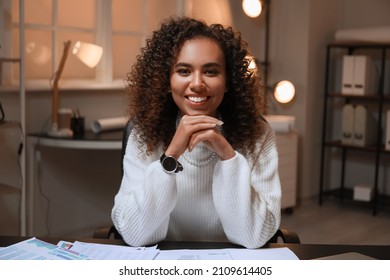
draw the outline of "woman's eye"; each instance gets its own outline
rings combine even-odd
[[[191,74],[189,73],[191,72],[187,69],[179,69],[176,71],[179,75],[183,75],[183,76]]]
[[[218,70],[214,69],[208,69],[210,70],[206,70],[205,73],[207,76],[215,76],[219,73]]]

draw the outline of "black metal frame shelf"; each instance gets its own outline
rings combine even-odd
[[[384,94],[383,97],[376,95],[348,95],[340,93],[329,93],[328,92],[327,97],[332,98],[343,98],[349,100],[356,100],[371,101],[376,102],[380,100],[382,100],[385,102],[390,102],[390,94]]]
[[[374,152],[374,154],[377,150],[377,147],[375,146],[363,146],[351,145],[343,144],[340,139],[336,141],[327,141],[322,144],[329,147],[334,147],[341,148],[357,150],[365,151],[370,152]],[[386,150],[384,146],[382,144],[380,147],[380,153],[385,153],[390,154],[390,150]]]
[[[372,153],[375,159],[373,160],[374,172],[373,188],[374,196],[370,202],[359,202],[362,204],[371,206],[373,211],[373,215],[377,215],[378,206],[390,205],[390,196],[383,195],[379,193],[378,182],[379,167],[381,163],[380,159],[381,155],[389,154],[390,151],[385,149],[382,140],[382,128],[383,122],[384,106],[390,104],[390,93],[385,93],[385,82],[389,80],[389,75],[386,71],[386,64],[390,58],[390,44],[363,43],[361,42],[346,42],[342,43],[332,43],[327,45],[326,54],[326,60],[323,113],[321,152],[320,177],[319,204],[322,204],[325,196],[339,197],[342,201],[347,200],[352,200],[353,189],[345,187],[345,167],[348,160],[346,156],[347,151],[360,151]],[[331,66],[332,60],[336,59],[332,52],[338,50],[340,53],[351,54],[360,49],[376,50],[380,52],[380,60],[378,84],[378,92],[368,95],[349,95],[336,91],[331,88],[331,73],[334,69]],[[328,132],[329,120],[334,112],[338,108],[332,108],[329,103],[337,99],[344,103],[361,102],[365,104],[369,103],[378,106],[373,110],[377,115],[376,141],[374,145],[368,146],[363,146],[347,145],[343,143],[338,139],[334,139],[332,132]],[[325,188],[324,183],[326,170],[325,166],[326,154],[331,149],[338,149],[341,151],[340,156],[341,163],[340,188],[336,189]]]
[[[353,191],[351,188],[345,187],[340,187],[338,188],[337,188],[325,191],[324,193],[327,197],[331,197],[345,201],[355,205],[366,207],[374,207],[374,203],[376,203],[381,206],[384,208],[384,207],[388,207],[390,210],[390,196],[386,195],[378,194],[376,199],[378,200],[375,202],[374,200],[368,201],[353,200]]]

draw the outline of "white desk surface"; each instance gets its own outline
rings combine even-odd
[[[34,140],[35,144],[45,146],[61,148],[82,149],[121,149],[122,145],[122,137],[123,133],[121,129],[120,131],[107,132],[96,134],[91,131],[86,131],[84,135],[71,138],[57,138],[48,136],[45,134],[40,134],[36,133],[30,134],[28,136],[30,140]]]

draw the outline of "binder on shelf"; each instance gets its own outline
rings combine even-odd
[[[342,82],[342,93],[348,95],[371,95],[376,93],[376,88],[378,77],[376,69],[373,62],[369,56],[359,55],[347,55],[343,57]]]
[[[376,80],[376,71],[372,61],[370,57],[366,56],[362,56],[358,55],[360,56],[355,56],[354,67],[354,80],[353,93],[357,95],[367,95],[374,94],[376,90],[374,85],[375,85],[374,81]]]
[[[352,145],[353,143],[353,138],[354,118],[354,108],[352,104],[346,104],[343,106],[342,113],[342,125],[341,142],[344,144]]]
[[[354,56],[350,55],[345,55],[343,58],[342,77],[342,93],[345,94],[353,94],[353,86],[354,80],[353,76],[354,72]]]
[[[362,105],[356,105],[354,112],[353,138],[352,141],[353,145],[359,146],[363,146],[374,145],[375,141],[375,122],[374,117],[368,109]]]
[[[375,119],[373,115],[365,106],[361,105],[353,105],[348,103],[343,106],[342,111],[342,125],[341,142],[342,144],[360,146],[367,146],[375,144],[376,126]],[[389,125],[389,129],[387,134],[386,134],[389,139],[387,140],[390,150],[390,121],[388,121]],[[387,117],[390,118],[390,112]]]

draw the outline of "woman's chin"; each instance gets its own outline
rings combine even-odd
[[[207,111],[190,110],[185,110],[187,111],[181,111],[182,115],[195,116],[205,116],[203,115],[214,116],[214,118],[217,114],[218,113],[214,113],[214,114]]]

